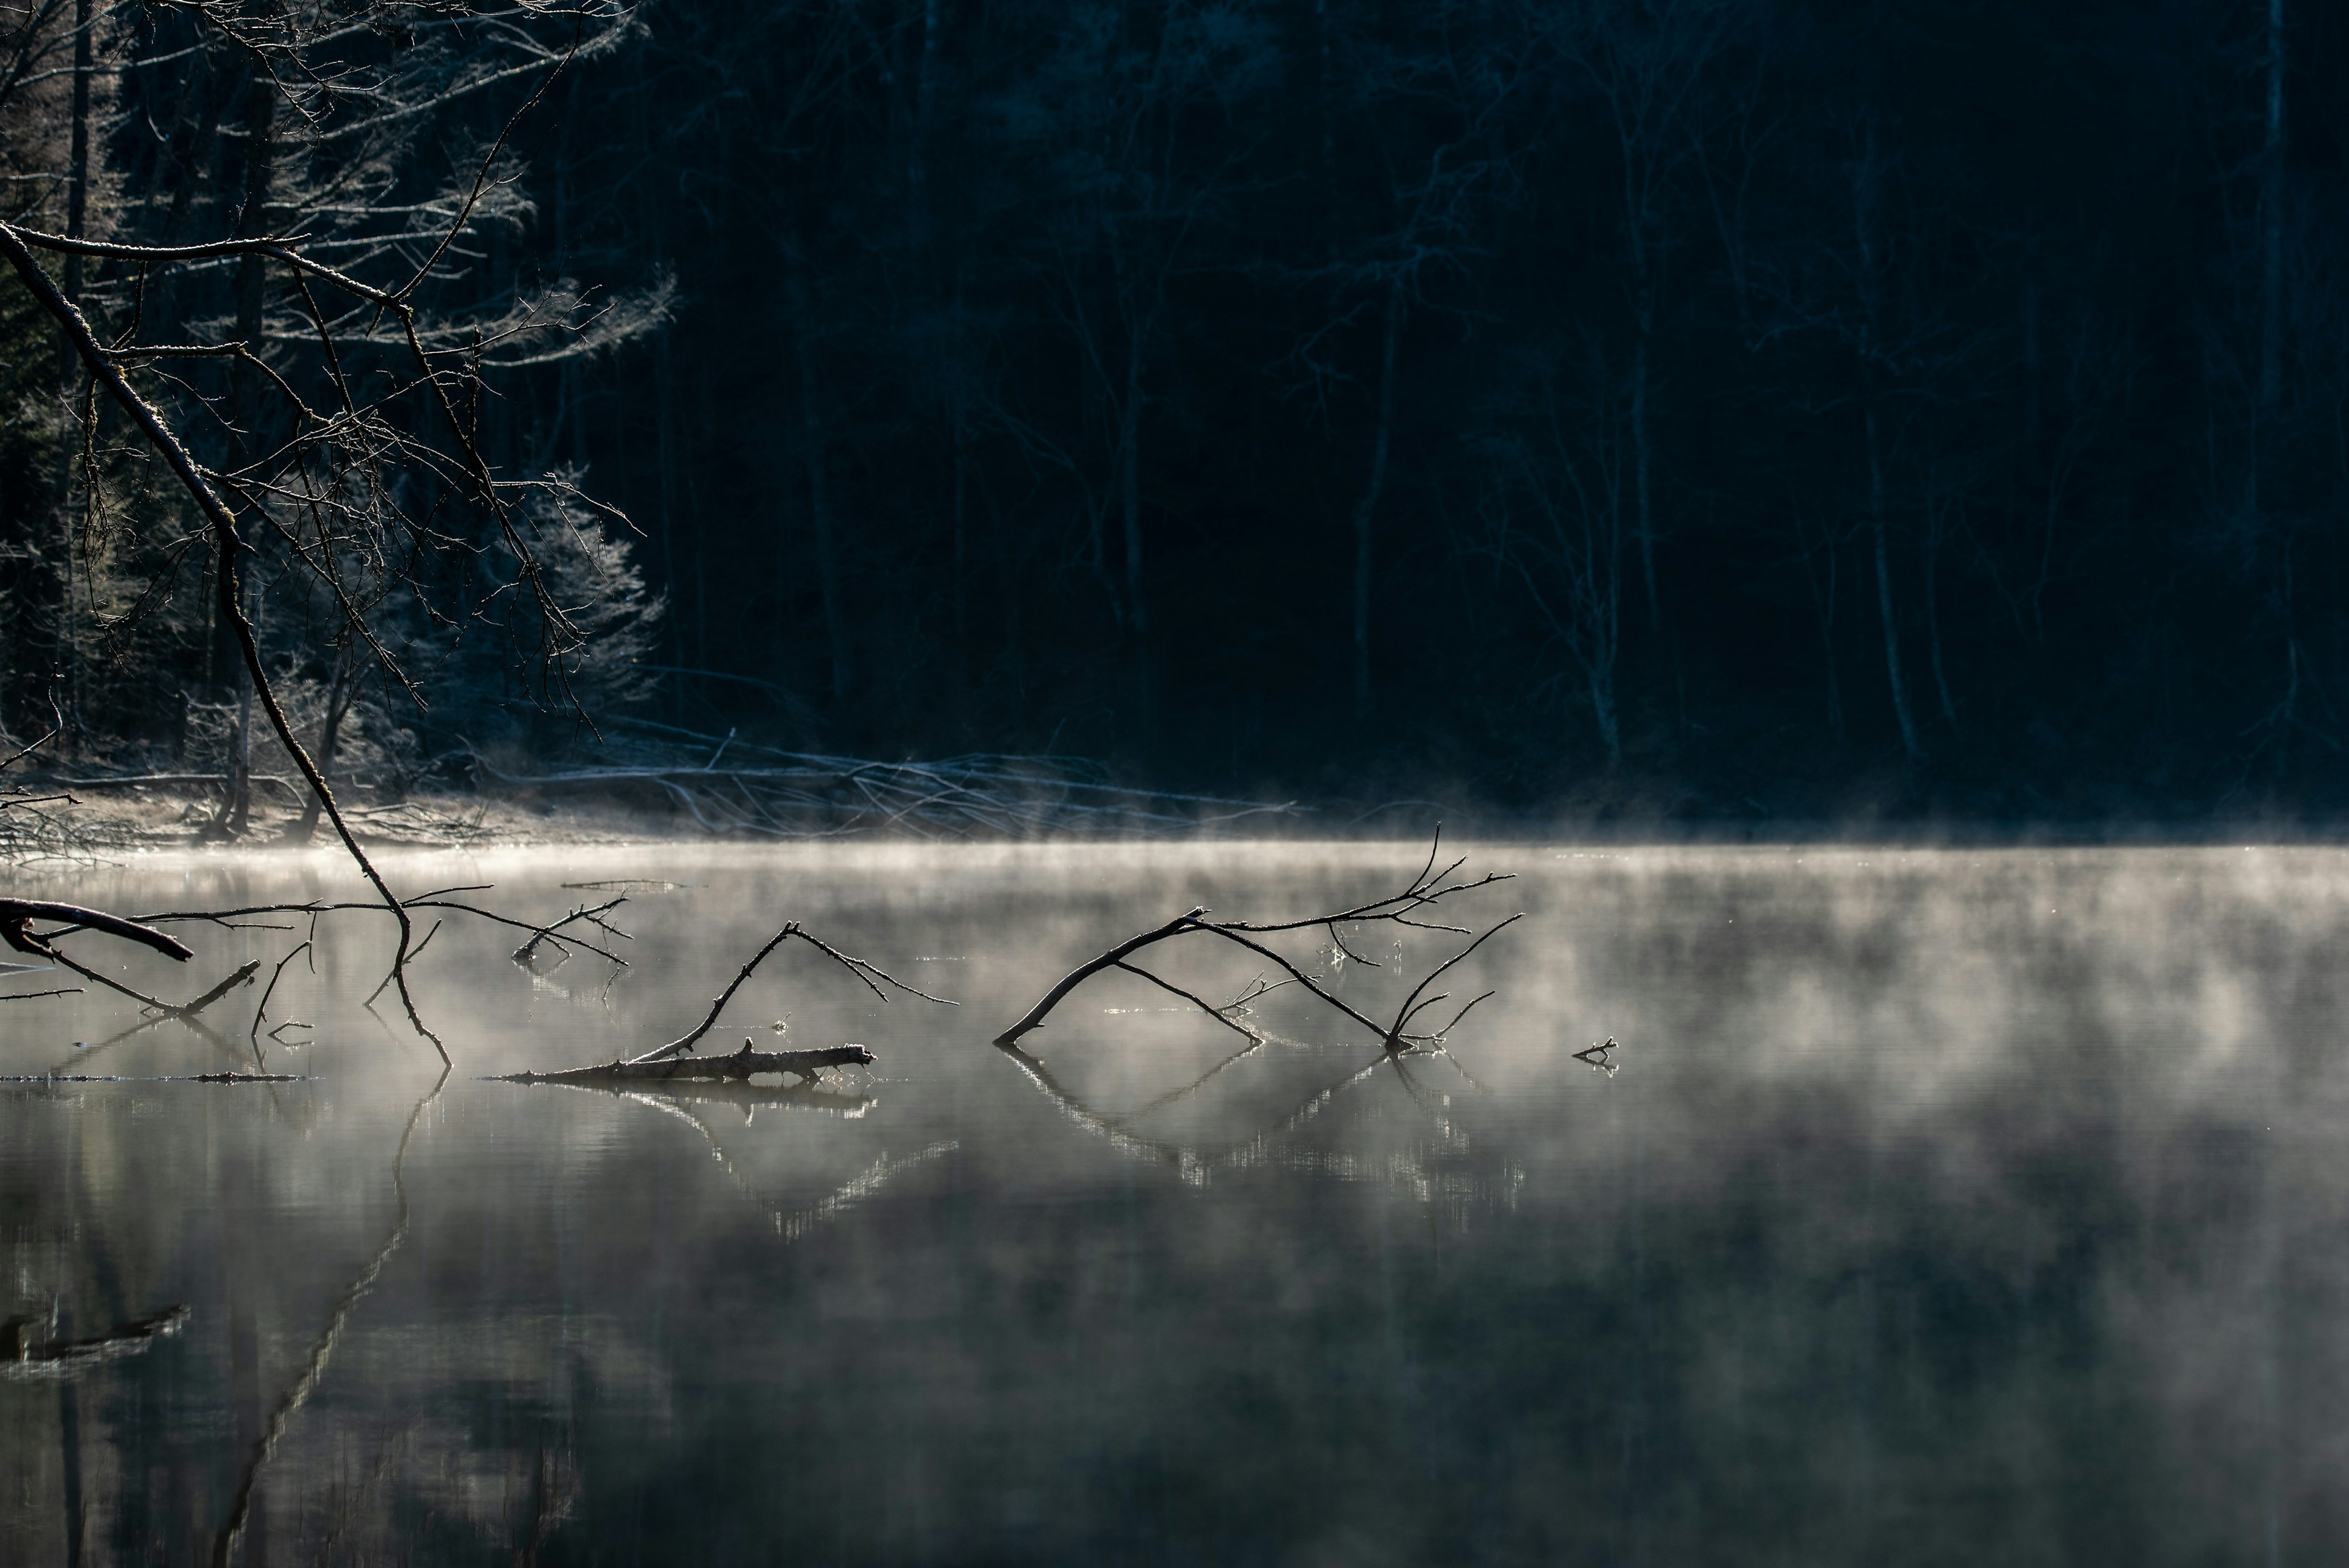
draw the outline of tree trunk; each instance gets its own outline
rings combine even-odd
[[[1373,556],[1373,523],[1386,480],[1393,421],[1395,367],[1399,338],[1405,315],[1403,276],[1399,273],[1391,280],[1385,313],[1379,386],[1379,400],[1371,474],[1354,517],[1352,621],[1354,713],[1358,720],[1368,720],[1371,711],[1370,635]]]
[[[681,452],[676,407],[677,394],[670,334],[666,329],[657,332],[654,347],[658,525],[663,576],[673,585],[677,582],[677,561],[674,543],[680,518],[677,499],[679,472],[687,465]],[[668,634],[676,663],[698,666],[684,645],[683,617],[672,614]]]
[[[90,86],[94,65],[92,48],[92,0],[76,0],[69,162],[66,234],[74,238],[85,237],[89,158]],[[64,261],[63,294],[69,302],[80,305],[84,283],[84,257],[69,252]],[[60,328],[60,380],[69,393],[78,379],[78,357],[69,336]]]
[[[792,331],[801,393],[811,514],[831,670],[831,692],[835,701],[846,697],[852,672],[841,587],[836,539],[824,460],[825,431],[819,394],[819,382],[811,338],[813,317],[806,288],[802,257],[795,244],[787,248],[787,290],[792,316]]]
[[[347,646],[338,644],[316,762],[322,777],[331,784],[334,776],[340,727],[347,716],[357,691],[356,671],[351,652]],[[290,844],[307,844],[313,839],[320,815],[321,798],[315,792],[307,794],[301,819],[285,836]]]
[[[268,211],[274,186],[275,84],[265,68],[255,67],[248,78],[245,117],[245,192],[237,231],[239,238],[259,237],[269,233]],[[217,826],[232,837],[244,832],[250,817],[253,681],[242,657],[232,656],[227,661],[237,693],[238,719],[231,762],[232,781]],[[266,448],[260,435],[264,393],[253,369],[238,362],[230,370],[229,464],[232,472],[242,471]],[[249,254],[239,260],[236,285],[236,337],[256,357],[263,352],[268,259]],[[215,617],[216,635],[233,638],[234,628],[224,614]],[[233,562],[222,562],[222,569],[235,573]]]
[[[1129,346],[1123,398],[1120,411],[1119,458],[1119,496],[1123,533],[1125,594],[1130,625],[1138,640],[1147,632],[1147,617],[1143,591],[1143,545],[1139,489],[1139,440],[1143,397],[1143,345],[1138,330]]]
[[[1906,756],[1912,765],[1924,760],[1925,753],[1905,688],[1889,565],[1888,501],[1877,414],[1871,402],[1865,414],[1870,487],[1870,519],[1879,611],[1882,621],[1889,682]]]
[[[1622,573],[1620,506],[1619,499],[1611,501],[1607,512],[1609,536],[1604,578],[1605,593],[1597,605],[1599,622],[1594,633],[1594,654],[1587,668],[1595,717],[1607,754],[1609,772],[1621,769],[1622,749],[1615,677],[1620,650]],[[1614,493],[1619,499],[1619,485]]]
[[[2273,415],[2281,400],[2282,347],[2281,343],[2285,58],[2283,37],[2283,0],[2268,0],[2264,128],[2261,158],[2260,244],[2261,256],[2260,339],[2256,400],[2250,421],[2244,477],[2244,516],[2255,529],[2261,520],[2263,468]]]
[[[953,464],[952,525],[953,621],[957,649],[956,667],[967,670],[968,636],[968,458],[966,421],[959,391],[952,395],[948,410]]]
[[[1959,733],[1959,722],[1945,670],[1942,636],[1939,626],[1937,580],[1937,566],[1941,536],[1938,514],[1930,522],[1924,554],[1924,588],[1930,667],[1942,713],[1953,735]]]
[[[1630,411],[1635,465],[1636,535],[1639,541],[1650,634],[1660,639],[1661,630],[1660,595],[1655,563],[1651,491],[1651,449],[1649,421],[1650,346],[1652,336],[1652,306],[1643,301],[1640,310],[1637,341],[1634,351]]]
[[[2261,340],[2259,401],[2262,414],[2273,410],[2281,395],[2281,317],[2285,88],[2284,0],[2269,0],[2267,25],[2267,75],[2261,192]]]
[[[930,248],[933,227],[928,173],[928,154],[935,113],[937,59],[942,26],[940,0],[923,0],[923,42],[916,67],[916,106],[907,163],[910,244],[916,256],[926,255]]]
[[[74,476],[77,442],[70,436],[59,445],[57,484],[59,568],[55,643],[57,673],[63,677],[65,712],[78,717],[78,667],[75,577]],[[76,0],[73,78],[66,233],[73,238],[85,237],[89,163],[90,86],[92,72],[92,0]],[[68,332],[59,328],[59,387],[66,407],[72,408],[82,382],[78,356]],[[64,261],[63,294],[75,306],[81,305],[85,276],[84,257],[69,252]]]
[[[1027,713],[1027,693],[1021,624],[1020,576],[999,505],[983,470],[973,472],[988,524],[987,545],[996,603],[1002,612],[1000,665],[1014,730],[1024,724]]]
[[[1798,514],[1796,522],[1798,542],[1802,550],[1806,585],[1810,589],[1823,642],[1827,688],[1827,713],[1831,732],[1839,743],[1847,738],[1835,635],[1835,622],[1839,586],[1839,559],[1832,524],[1823,529],[1827,563],[1826,582],[1823,592],[1811,573],[1807,537]]]
[[[1889,497],[1878,407],[1878,348],[1881,339],[1881,299],[1879,270],[1884,260],[1877,226],[1881,170],[1878,157],[1877,129],[1872,114],[1865,125],[1863,148],[1855,180],[1855,226],[1859,256],[1859,287],[1862,306],[1859,350],[1862,402],[1868,476],[1868,513],[1889,684],[1906,757],[1912,767],[1926,756],[1905,687],[1890,569]]]
[[[1124,393],[1120,410],[1119,465],[1118,484],[1123,535],[1125,580],[1137,738],[1146,742],[1154,729],[1154,686],[1143,579],[1143,553],[1139,479],[1140,431],[1143,400],[1143,379],[1148,327],[1145,319],[1133,325],[1128,342]]]

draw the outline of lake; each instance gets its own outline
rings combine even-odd
[[[1472,845],[1467,870],[1515,873],[1454,911],[1465,925],[1526,914],[1444,978],[1456,1000],[1494,991],[1436,1053],[1386,1059],[1372,1035],[1289,985],[1251,1004],[1258,1046],[1166,992],[1112,971],[1070,993],[1016,1057],[988,1043],[1076,962],[1195,905],[1257,920],[1347,907],[1404,884],[1424,845],[558,848],[386,859],[401,890],[486,882],[488,907],[539,921],[621,892],[622,969],[586,952],[514,962],[519,933],[452,913],[414,966],[418,1000],[455,1061],[449,1073],[377,986],[389,923],[364,911],[324,918],[251,1028],[262,985],[309,930],[182,926],[190,966],[85,932],[66,950],[137,989],[181,1001],[253,958],[261,971],[188,1028],[103,995],[0,1002],[0,1073],[98,1077],[0,1085],[0,1290],[26,1359],[0,1366],[0,1557],[8,1562],[1531,1563],[2322,1563],[2349,1553],[2349,853],[2283,846],[2002,851]],[[737,994],[706,1048],[867,1045],[877,1060],[808,1091],[614,1090],[492,1081],[640,1052],[682,1033],[785,919],[958,1006],[875,998],[807,947],[787,944]],[[14,891],[133,912],[362,896],[343,861],[312,855],[161,857],[15,877]],[[1358,1011],[1386,1012],[1459,939],[1376,926],[1288,938],[1286,950]],[[1185,938],[1147,955],[1169,981],[1220,1002],[1273,966],[1235,947]],[[292,1082],[191,1082],[260,1064]],[[1610,1074],[1574,1054],[1611,1035]],[[69,982],[36,970],[0,992]]]

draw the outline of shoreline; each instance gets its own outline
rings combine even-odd
[[[2349,846],[2349,824],[2247,818],[2162,821],[2147,819],[1996,821],[1948,818],[1671,818],[1661,814],[1513,813],[1413,802],[1411,812],[1299,807],[1293,815],[1118,833],[949,834],[903,827],[827,833],[713,833],[682,814],[657,815],[607,801],[449,793],[420,794],[383,805],[345,805],[354,833],[370,852],[466,853],[572,846],[604,849],[820,846],[996,846],[1093,844],[1114,846],[1216,845],[1423,846],[1441,822],[1446,842],[1596,849],[1846,846],[1900,851]],[[285,839],[302,813],[270,792],[256,792],[246,835],[233,840],[205,836],[218,802],[215,792],[134,784],[82,792],[43,807],[55,831],[0,842],[0,863],[26,868],[80,860],[166,854],[202,860],[218,854],[343,857],[330,827],[322,822],[308,844]]]

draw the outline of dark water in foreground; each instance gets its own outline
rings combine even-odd
[[[986,1043],[1076,959],[1201,901],[1229,917],[1302,912],[1399,884],[1417,850],[1227,846],[1156,849],[562,851],[397,863],[403,887],[494,880],[498,908],[550,916],[585,896],[562,882],[663,879],[624,907],[628,971],[582,955],[537,976],[507,961],[513,939],[452,919],[419,963],[421,994],[458,1066],[354,1007],[379,976],[380,920],[340,916],[280,980],[270,1014],[312,1021],[316,1043],[267,1058],[314,1081],[233,1086],[152,1079],[249,1064],[250,989],[209,1013],[222,1042],[169,1024],[98,1049],[136,1010],[83,997],[0,1004],[0,1073],[110,1072],[150,1081],[0,1086],[0,1311],[49,1345],[185,1306],[178,1330],[103,1360],[0,1366],[0,1560],[65,1562],[1613,1563],[2325,1563],[2349,1553],[2348,855],[2292,850],[1950,853],[1478,848],[1472,867],[1519,872],[1480,908],[1530,916],[1456,973],[1498,991],[1439,1058],[1378,1066],[1373,1047],[1275,994],[1258,1016],[1287,1038],[1145,1115],[1239,1041],[1123,976],[1079,992],[1037,1037],[1041,1078]],[[878,1004],[803,951],[786,951],[744,990],[714,1042],[871,1045],[879,1062],[814,1096],[729,1099],[502,1085],[481,1074],[585,1064],[677,1034],[783,917],[965,1005]],[[212,858],[88,871],[41,889],[131,910],[349,893],[337,863]],[[78,948],[177,998],[307,933],[194,929],[191,971],[84,937]],[[1194,952],[1165,967],[1194,989],[1236,990],[1257,966]],[[1612,1078],[1568,1054],[1608,1033],[1625,1043]],[[1340,982],[1358,1005],[1395,988],[1357,966]],[[1413,934],[1403,960],[1421,970],[1450,950]]]

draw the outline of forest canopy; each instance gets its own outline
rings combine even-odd
[[[626,719],[890,758],[977,751],[1090,754],[1154,784],[1364,799],[1441,788],[1524,809],[1572,802],[1736,817],[1892,804],[1999,817],[2333,808],[2349,742],[2342,544],[2349,508],[2349,19],[2301,0],[2045,5],[1774,0],[862,0],[315,5],[18,0],[0,9],[0,153],[8,224],[65,242],[38,263],[228,498],[250,552],[236,587],[292,721],[328,763],[397,789],[473,778],[469,760],[594,750]],[[19,275],[0,279],[0,724],[21,744],[60,715],[84,754],[196,769],[250,748],[256,723],[220,604],[217,539]],[[297,244],[309,272],[243,254],[155,260],[165,249],[264,239]]]

